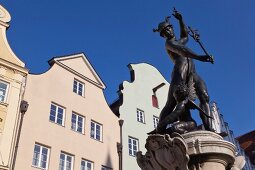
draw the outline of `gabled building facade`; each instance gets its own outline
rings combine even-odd
[[[49,60],[50,68],[47,72],[37,75],[29,74],[27,78],[26,92],[24,98],[30,104],[23,123],[15,167],[15,170],[33,170],[37,169],[62,170],[75,170],[79,169],[84,170],[103,170],[118,169],[118,161],[117,144],[119,141],[119,128],[118,119],[113,113],[105,100],[103,92],[105,86],[83,53],[55,58]]]
[[[0,4],[0,169],[8,170],[12,168],[12,166],[16,149],[18,134],[19,130],[19,126],[21,122],[22,113],[20,113],[20,105],[23,98],[24,89],[25,83],[25,78],[29,71],[25,67],[25,65],[14,53],[10,47],[6,37],[6,32],[9,27],[9,23],[11,19],[11,17],[7,10],[2,6]]]
[[[127,65],[130,71],[131,77],[131,82],[125,81],[120,85],[119,94],[119,99],[112,104],[111,107],[114,113],[119,116],[120,119],[125,121],[122,126],[122,147],[123,145],[122,154],[123,160],[122,164],[123,170],[140,170],[137,164],[136,159],[136,153],[138,150],[144,153],[146,152],[145,145],[147,137],[147,133],[155,129],[156,125],[157,126],[159,115],[165,104],[167,97],[169,86],[169,84],[160,73],[156,68],[148,64],[143,63],[139,64],[133,64]]]

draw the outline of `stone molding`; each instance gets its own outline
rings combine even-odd
[[[223,170],[230,169],[234,164],[236,156],[236,149],[235,145],[229,142],[224,140],[221,136],[215,133],[207,131],[194,131],[182,135],[186,142],[188,147],[188,153],[190,157],[189,166],[190,170]]]

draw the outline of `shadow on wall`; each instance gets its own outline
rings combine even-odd
[[[108,148],[108,153],[106,159],[104,167],[105,166],[111,168],[113,168],[111,157],[109,150]]]

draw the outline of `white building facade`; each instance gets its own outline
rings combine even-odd
[[[142,63],[140,64],[130,64],[128,67],[130,71],[131,77],[131,82],[125,81],[120,85],[119,94],[119,99],[110,106],[117,116],[124,121],[122,128],[122,143],[123,147],[122,151],[123,161],[123,170],[140,170],[137,164],[136,159],[136,153],[138,150],[144,153],[146,152],[145,145],[147,137],[147,133],[155,129],[158,122],[159,115],[166,103],[169,86],[169,84],[157,69],[149,64]]]

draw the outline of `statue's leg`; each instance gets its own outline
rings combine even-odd
[[[181,101],[183,102],[178,103],[172,112],[165,117],[165,118],[160,121],[162,122],[159,122],[157,129],[161,131],[165,129],[164,128],[169,124],[171,124],[176,121],[177,121],[179,117],[183,114],[184,114],[185,110],[185,106],[187,102],[185,101]]]
[[[176,105],[176,101],[173,95],[173,88],[170,87],[172,86],[170,86],[168,94],[167,102],[166,103],[160,114],[159,119],[159,123],[163,120],[172,112]]]
[[[209,102],[209,97],[206,85],[204,81],[196,74],[192,75],[194,76],[195,88],[198,98],[200,102],[200,106],[208,116],[211,116]],[[200,113],[200,116],[202,120],[203,124],[205,128],[205,130],[212,131],[213,131],[212,126],[212,120],[211,120],[202,113]]]
[[[158,127],[154,130],[148,133],[149,134],[154,134],[159,133],[160,130],[161,132],[163,128],[164,130],[166,126],[164,122],[166,121],[166,117],[171,114],[174,109],[176,105],[176,101],[174,97],[173,96],[173,90],[170,85],[170,88],[169,89],[167,101],[159,116],[159,120]]]

